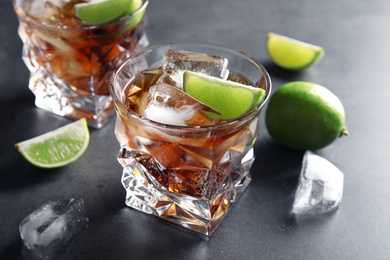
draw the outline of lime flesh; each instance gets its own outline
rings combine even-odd
[[[100,24],[116,20],[124,16],[132,13],[138,10],[142,5],[142,0],[97,0],[89,2],[76,4],[74,7],[74,12],[76,17],[77,17],[85,23],[89,25],[93,25]]]
[[[285,84],[275,91],[271,97],[266,112],[266,126],[271,137],[283,145],[298,150],[315,150],[323,148],[331,143],[340,136],[347,133],[345,125],[345,113],[344,108],[340,100],[330,91],[324,87],[313,83],[297,81]]]
[[[65,166],[78,159],[86,150],[88,146],[90,137],[86,119],[84,118],[52,131],[28,140],[16,144],[15,147],[27,161],[36,166],[42,168],[55,168]]]
[[[127,11],[125,15],[132,14],[132,18],[127,20],[126,23],[127,23],[125,26],[125,31],[128,31],[132,29],[138,25],[141,21],[145,13],[146,5],[149,3],[147,2],[146,1],[144,8],[141,9],[142,5],[143,5],[142,0],[133,0]]]
[[[281,67],[292,70],[302,70],[307,68],[317,63],[324,55],[324,48],[304,42],[293,39],[288,37],[273,33],[269,33],[267,36],[267,50],[271,58],[275,63]]]
[[[232,120],[241,117],[259,105],[264,98],[265,94],[265,90],[241,84],[236,82],[223,80],[222,79],[190,71],[184,71],[183,90],[188,94],[199,101],[211,107],[220,113],[222,120]]]

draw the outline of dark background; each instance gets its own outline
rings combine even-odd
[[[304,0],[210,0],[152,0],[147,12],[149,19],[147,33],[151,44],[171,42],[199,42],[216,44],[243,51],[264,64],[272,78],[274,90],[288,82],[298,80],[311,81],[327,87],[339,97],[345,106],[349,136],[340,139],[324,149],[314,152],[334,163],[345,174],[344,195],[340,209],[335,213],[295,224],[287,221],[300,171],[303,153],[281,147],[270,138],[263,123],[260,141],[255,145],[256,160],[252,169],[253,181],[211,238],[207,240],[182,230],[158,218],[127,208],[124,204],[125,192],[120,183],[121,169],[115,158],[119,147],[114,135],[114,120],[101,130],[91,130],[91,141],[87,151],[79,160],[66,167],[54,170],[42,170],[27,164],[14,148],[14,144],[54,129],[71,122],[35,107],[34,98],[27,86],[29,74],[21,59],[22,44],[17,34],[18,23],[9,0],[0,0],[0,240],[0,259],[22,259],[23,248],[18,229],[21,220],[44,202],[51,200],[79,197],[84,199],[90,222],[88,229],[70,246],[61,259],[388,259],[390,255],[390,190],[390,122],[389,118],[390,32],[390,1],[378,0],[332,0],[326,1]],[[302,72],[291,72],[278,68],[270,61],[265,48],[266,34],[271,31],[322,46],[326,51],[324,59],[314,67]],[[260,118],[264,124],[264,112]]]

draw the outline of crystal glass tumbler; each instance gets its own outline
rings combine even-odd
[[[251,181],[250,169],[254,160],[253,146],[259,135],[259,115],[271,91],[271,83],[270,78],[264,67],[246,55],[223,47],[193,43],[189,44],[169,44],[150,47],[137,52],[125,61],[112,75],[110,83],[110,90],[117,114],[115,133],[121,147],[117,159],[123,167],[122,183],[126,191],[125,203],[132,208],[160,217],[193,231],[210,236]],[[168,87],[164,82],[171,82],[173,77],[168,81],[160,70],[167,65],[162,64],[167,53],[176,53],[174,51],[206,54],[205,59],[200,55],[192,55],[196,60],[191,65],[191,57],[178,64],[195,69],[202,69],[196,66],[213,66],[222,62],[209,62],[217,57],[223,57],[227,65],[223,74],[229,73],[228,79],[249,83],[254,87],[265,89],[265,97],[261,103],[246,114],[234,120],[218,122],[214,122],[210,125],[194,125],[194,121],[199,120],[200,114],[196,114],[189,125],[180,125],[161,123],[140,115],[140,108],[153,99],[148,91],[152,85],[157,86],[156,91],[164,92]],[[159,103],[163,98],[174,100],[172,106],[182,108],[192,104],[192,101],[186,104],[184,100],[188,98],[179,88],[173,87],[166,93],[159,93],[155,99]],[[155,119],[169,116],[163,108],[150,111]],[[178,97],[165,97],[178,94]],[[170,74],[173,69],[168,68]],[[199,122],[205,122],[202,118]]]
[[[22,58],[30,71],[29,88],[34,93],[36,106],[66,117],[76,119],[86,117],[89,125],[96,128],[100,128],[106,124],[111,116],[115,114],[108,89],[109,77],[114,69],[138,47],[145,47],[149,44],[145,33],[146,19],[144,15],[149,0],[144,0],[141,8],[135,12],[111,22],[95,25],[86,25],[74,16],[73,5],[85,1],[79,0],[14,0],[13,4],[20,23],[19,34],[24,44]]]

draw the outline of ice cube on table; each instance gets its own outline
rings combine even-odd
[[[310,216],[331,212],[332,212],[338,209],[342,199],[344,176],[342,172],[334,165],[323,157],[316,155],[310,151],[306,151],[303,161],[299,181],[292,210],[293,215]]]
[[[22,221],[19,226],[20,233],[23,243],[33,257],[39,259],[52,259],[60,255],[81,232],[81,231],[87,227],[89,221],[84,206],[84,202],[81,198],[65,200],[53,201],[45,203],[25,218]]]
[[[168,50],[165,54],[163,61],[163,69],[166,74],[168,74],[171,79],[176,82],[177,87],[181,88],[183,80],[183,74],[185,70],[188,70],[224,79],[225,81],[229,75],[229,71],[227,68],[228,64],[228,60],[225,58],[217,56],[185,51],[173,50]]]
[[[158,82],[149,89],[149,92],[146,106],[144,112],[140,111],[141,115],[153,121],[170,125],[185,126],[190,126],[213,125],[219,120],[220,115],[217,111],[193,98],[184,92],[163,82]]]

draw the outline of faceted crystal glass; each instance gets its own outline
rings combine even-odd
[[[196,232],[210,236],[251,181],[250,169],[254,159],[253,146],[259,136],[259,115],[271,91],[271,82],[268,74],[263,66],[244,54],[218,46],[198,44],[168,44],[147,48],[135,53],[117,69],[111,78],[110,90],[117,113],[115,133],[121,147],[117,159],[123,167],[122,182],[126,192],[125,204],[143,212],[157,216]],[[238,119],[214,125],[202,126],[182,126],[159,123],[139,115],[126,105],[127,94],[125,90],[138,73],[160,65],[167,50],[180,50],[224,57],[228,60],[228,69],[245,77],[253,86],[265,89],[266,97],[258,107]]]
[[[57,4],[69,4],[69,1],[28,0],[14,0],[14,7],[20,23],[19,34],[24,44],[22,58],[30,71],[29,88],[34,93],[36,106],[66,117],[76,119],[86,117],[89,125],[96,128],[100,128],[106,124],[111,116],[115,114],[111,98],[108,91],[109,77],[115,68],[127,58],[135,49],[149,45],[145,32],[146,18],[138,23],[138,19],[142,16],[148,4],[148,0],[143,0],[143,6],[133,14],[123,17],[115,21],[93,26],[82,26],[74,17],[66,20],[62,17],[72,17],[73,9],[69,7],[69,11],[64,11]],[[38,6],[44,6],[39,14],[35,14],[31,5]]]

